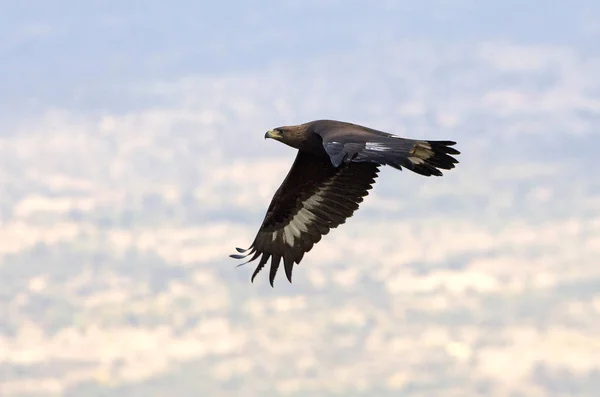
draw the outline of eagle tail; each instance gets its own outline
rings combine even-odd
[[[453,169],[458,162],[453,156],[461,153],[452,147],[457,142],[449,141],[424,141],[418,140],[411,149],[408,156],[401,165],[420,175],[429,176],[433,175],[442,176],[440,169],[447,170]]]

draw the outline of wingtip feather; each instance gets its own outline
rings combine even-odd
[[[271,285],[272,288],[274,284],[274,280],[280,264],[281,259],[281,255],[274,254],[271,259],[271,263],[269,275],[269,281]]]
[[[293,259],[289,256],[284,256],[284,268],[286,276],[287,280],[288,278],[289,283],[292,283]]]

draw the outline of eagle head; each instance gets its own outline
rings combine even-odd
[[[322,142],[322,138],[310,129],[310,123],[305,123],[305,124],[294,126],[284,126],[275,128],[270,130],[265,133],[265,139],[270,138],[281,142],[291,147],[303,151],[307,151],[321,155],[326,155]]]
[[[267,131],[265,135],[265,139],[269,138],[274,139],[283,143],[287,145],[298,149],[301,148],[302,142],[306,140],[306,132],[296,126],[285,126],[283,127],[278,127]]]

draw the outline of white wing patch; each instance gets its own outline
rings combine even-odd
[[[365,150],[378,151],[385,151],[389,150],[389,147],[382,143],[378,142],[367,142],[365,148],[367,149]]]
[[[282,230],[278,231],[283,233],[286,244],[293,247],[296,239],[300,238],[301,233],[308,233],[309,230],[308,225],[312,224],[316,219],[316,215],[311,210],[319,206],[322,201],[324,196],[337,177],[337,174],[333,178],[320,188],[311,196],[302,203],[302,207]],[[274,232],[273,242],[275,240],[277,232]]]
[[[416,157],[411,157],[413,156],[409,157],[408,158],[408,159],[412,164],[417,165],[424,164],[425,161],[423,159]]]
[[[290,221],[282,230],[286,244],[293,247],[296,239],[300,237],[301,233],[309,231],[307,225],[311,224],[315,220],[316,216],[306,208],[310,207],[307,205],[308,201],[314,200],[314,197],[312,197],[303,204],[307,207],[301,208]]]
[[[434,156],[434,153],[430,144],[423,141],[419,141],[411,150],[409,154],[408,160],[412,162],[413,164],[418,165],[423,164],[427,160]]]

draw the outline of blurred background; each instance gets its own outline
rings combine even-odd
[[[4,1],[0,7],[0,396],[183,396],[598,396],[600,381],[600,169],[600,3],[590,0],[562,2],[504,0],[341,1]],[[438,179],[386,168],[356,216],[321,240],[296,269],[291,286],[281,272],[271,289],[265,272],[249,283],[254,266],[237,267],[228,254],[251,243],[272,196],[293,162],[295,150],[262,138],[267,129],[323,118],[346,120],[412,138],[457,140],[461,164]]]

